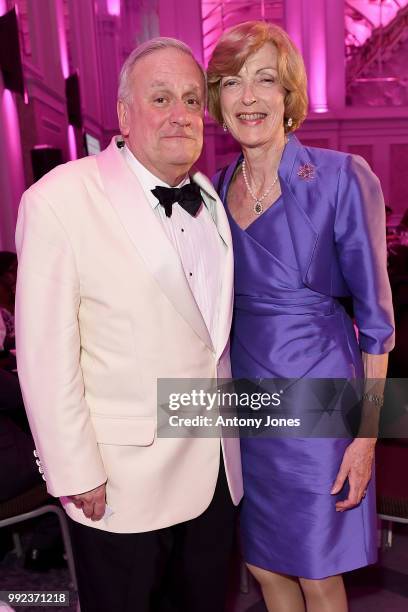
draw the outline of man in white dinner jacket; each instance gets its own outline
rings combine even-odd
[[[230,232],[224,209],[208,179],[198,172],[188,173],[201,152],[206,79],[188,47],[175,39],[159,38],[143,44],[131,53],[121,71],[118,99],[120,133],[101,154],[58,166],[22,195],[16,237],[19,265],[16,306],[16,327],[18,368],[25,404],[37,450],[37,461],[51,495],[61,497],[70,520],[82,612],[146,612],[156,610],[199,612],[223,611],[236,508],[243,493],[238,439],[157,437],[157,378],[229,378],[229,336],[232,312],[233,260]]]

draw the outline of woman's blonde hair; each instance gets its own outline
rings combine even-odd
[[[225,31],[219,40],[212,54],[207,70],[208,92],[208,108],[210,113],[218,123],[223,124],[223,119],[220,101],[220,84],[222,77],[238,74],[248,57],[259,50],[265,43],[269,42],[275,45],[278,53],[278,63],[277,68],[279,80],[286,92],[284,103],[285,107],[284,120],[285,132],[293,131],[299,127],[307,115],[308,98],[307,93],[307,79],[303,59],[296,47],[284,30],[276,25],[260,21],[249,21],[235,26]],[[292,121],[292,125],[288,127],[287,122],[290,117]]]

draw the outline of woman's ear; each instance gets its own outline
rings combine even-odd
[[[117,111],[120,131],[123,136],[126,137],[128,136],[130,131],[129,118],[129,109],[127,103],[122,100],[118,100],[117,105]]]

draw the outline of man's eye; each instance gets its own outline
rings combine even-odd
[[[188,98],[187,101],[188,104],[194,106],[201,106],[201,103],[198,99],[194,98]]]
[[[162,96],[155,98],[155,100],[154,101],[159,104],[161,104],[165,103],[166,99],[163,97]]]

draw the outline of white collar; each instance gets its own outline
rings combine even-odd
[[[125,144],[125,145],[122,149],[123,154],[127,163],[138,179],[144,190],[147,198],[152,208],[155,208],[160,204],[156,197],[152,194],[151,190],[158,186],[171,187],[170,185],[157,177],[153,174],[139,161]],[[187,173],[186,177],[175,187],[180,187],[186,184],[190,183],[190,178]]]

